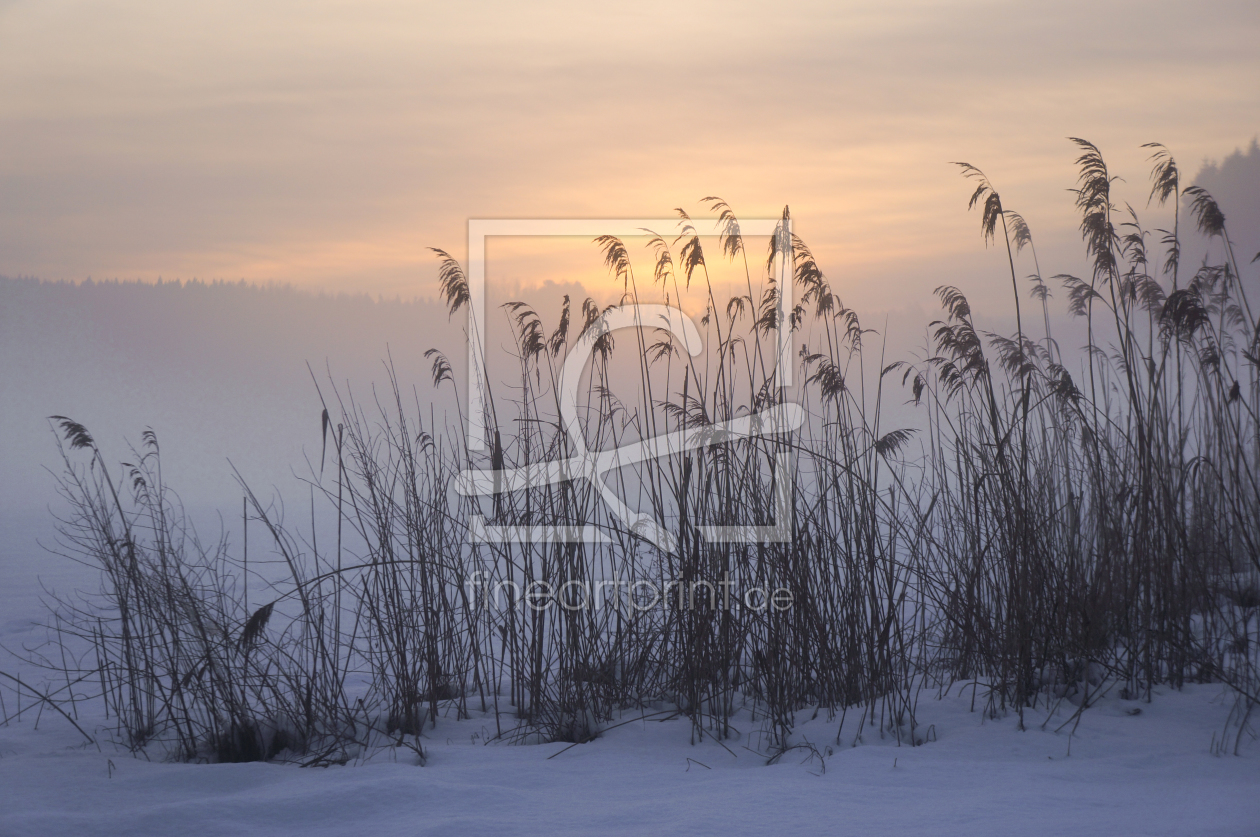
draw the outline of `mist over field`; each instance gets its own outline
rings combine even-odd
[[[246,478],[268,486],[305,471],[304,454],[318,439],[320,402],[308,363],[318,383],[348,382],[360,393],[384,381],[387,356],[404,382],[430,397],[430,365],[423,352],[436,347],[449,356],[463,378],[466,314],[450,315],[439,299],[303,291],[291,286],[257,286],[248,283],[173,279],[157,285],[111,278],[70,282],[0,276],[0,403],[3,407],[1,506],[9,514],[42,515],[51,499],[51,480],[43,468],[59,466],[47,416],[64,414],[82,422],[125,459],[124,440],[136,441],[142,429],[152,426],[163,443],[173,483],[192,507],[225,506],[238,492],[227,461],[231,460]],[[490,309],[516,298],[528,302],[554,327],[563,295],[611,303],[617,296],[595,244],[577,240],[520,266],[490,273]],[[1203,166],[1194,180],[1219,200],[1241,260],[1248,261],[1260,248],[1260,148],[1254,142]],[[977,236],[964,266],[936,263],[931,282],[956,285],[972,295],[979,323],[1001,334],[1013,327],[1004,279],[1004,254],[982,245]],[[856,310],[866,326],[889,335],[888,357],[898,359],[924,353],[927,325],[941,313],[931,294],[916,299],[903,294],[887,298],[888,307]],[[1079,242],[1038,254],[1052,294],[1051,308],[1062,314],[1062,292],[1049,277],[1055,273],[1084,273],[1084,255]],[[545,274],[548,255],[579,264],[583,283],[521,284],[521,276]],[[1126,172],[1126,199],[1139,210],[1146,192],[1140,172]],[[839,298],[864,283],[862,274],[833,276]],[[415,287],[431,287],[437,260],[427,253],[432,263],[417,272]],[[505,336],[510,322],[506,315],[493,313],[491,338]],[[1204,243],[1193,238],[1184,259],[1191,264],[1204,256]],[[957,215],[965,217],[966,185],[958,183]],[[646,251],[634,255],[645,275],[652,268]],[[463,241],[427,243],[462,253]],[[1032,272],[1032,264],[1020,259],[1020,272]],[[1028,218],[1035,237],[1038,218]],[[1064,145],[1064,172],[1071,157]]]
[[[436,347],[449,357],[461,384],[464,380],[466,314],[451,315],[442,300],[303,291],[291,286],[177,279],[153,283],[109,279],[74,282],[0,277],[0,402],[2,406],[0,509],[8,535],[2,545],[4,578],[11,589],[34,593],[37,575],[67,583],[85,579],[82,570],[43,548],[53,544],[53,514],[64,510],[52,476],[63,467],[47,417],[60,414],[84,423],[117,463],[134,459],[129,448],[148,427],[159,434],[167,480],[209,537],[222,529],[236,539],[241,491],[232,466],[256,490],[292,505],[306,493],[302,480],[311,476],[309,459],[320,451],[320,389],[332,399],[332,381],[359,398],[388,383],[388,360],[404,384],[443,421],[455,422],[453,393],[435,390],[425,352]],[[498,308],[510,300],[525,300],[554,328],[564,295],[576,301],[591,295],[604,305],[616,300],[615,284],[593,242],[573,240],[503,264],[490,263],[488,352],[497,375],[510,377],[510,318]],[[1260,149],[1253,143],[1202,165],[1195,180],[1217,196],[1241,259],[1260,249]],[[978,324],[1001,334],[1014,328],[1002,276],[1003,253],[975,242],[973,260],[954,267],[943,261],[932,280],[971,291]],[[865,326],[888,338],[888,360],[926,357],[928,324],[941,315],[934,299],[901,297],[885,310],[858,311]],[[1040,254],[1043,273],[1083,273],[1083,256],[1079,244]],[[523,277],[545,275],[548,256],[580,270],[585,283],[522,284]],[[1062,294],[1049,280],[1063,347],[1084,346],[1081,320],[1062,317]],[[1145,189],[1135,173],[1128,173],[1128,199],[1139,207]],[[912,408],[894,403],[889,410],[909,427],[918,420]],[[1185,260],[1203,259],[1207,244],[1191,238]],[[840,275],[834,283],[839,297],[863,279]],[[652,269],[646,250],[634,255],[645,276]],[[965,215],[966,187],[959,184],[958,214]],[[430,286],[433,278],[417,277],[417,287]],[[18,597],[36,611],[34,596]],[[453,250],[463,249],[461,242],[440,242]]]

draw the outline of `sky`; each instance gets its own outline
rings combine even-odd
[[[1243,262],[1260,248],[1260,6],[1228,0],[1205,11],[1188,3],[1005,2],[591,4],[574,3],[217,2],[0,0],[0,276],[57,280],[227,280],[388,299],[432,300],[437,291],[437,246],[464,260],[469,218],[660,218],[668,227],[676,206],[703,216],[705,195],[721,196],[744,218],[778,217],[785,205],[843,302],[889,338],[889,358],[919,350],[927,324],[940,314],[932,289],[949,282],[967,292],[982,327],[1013,330],[1006,253],[985,245],[956,161],[975,163],[1031,226],[1043,275],[1087,271],[1073,206],[1075,135],[1097,143],[1117,176],[1117,197],[1132,203],[1151,229],[1170,224],[1172,209],[1147,206],[1148,141],[1161,141],[1222,200]],[[0,512],[44,513],[59,464],[45,417],[59,413],[85,422],[119,459],[146,426],[156,428],[189,502],[239,501],[229,460],[257,485],[282,487],[319,445],[319,396],[310,380],[337,380],[364,394],[382,382],[384,357],[427,390],[426,348],[440,348],[460,365],[461,322],[437,304],[378,306],[237,291],[144,294],[130,286],[70,293],[63,287],[0,282]],[[529,297],[552,328],[563,294],[611,301],[619,289],[588,240],[492,239],[487,246],[490,301]],[[630,241],[640,275],[650,273],[650,251]],[[739,269],[714,267],[717,284],[743,280]],[[488,348],[511,343],[503,314]]]
[[[435,293],[434,245],[463,258],[469,217],[669,217],[677,206],[701,213],[700,197],[721,195],[744,217],[774,217],[790,204],[797,227],[848,305],[884,311],[933,303],[928,296],[943,276],[991,276],[996,290],[1005,265],[983,249],[977,216],[966,211],[969,188],[950,161],[969,161],[988,173],[1009,208],[1023,212],[1042,251],[1082,260],[1068,188],[1074,184],[1072,135],[1096,142],[1140,209],[1147,195],[1144,142],[1163,141],[1189,172],[1247,146],[1260,128],[1260,5],[1232,0],[1204,7],[1186,2],[842,2],[779,4],[732,2],[600,4],[578,3],[225,2],[0,0],[0,274],[51,279],[229,279],[414,298]],[[550,257],[501,262],[498,280],[519,284],[604,282],[597,252],[563,248]]]

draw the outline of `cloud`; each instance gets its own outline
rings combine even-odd
[[[900,279],[906,292],[919,293],[923,266],[962,265],[978,248],[965,190],[947,161],[963,158],[983,167],[1044,242],[1070,238],[1075,224],[1064,190],[1074,180],[1067,134],[1092,138],[1126,178],[1142,176],[1141,142],[1159,139],[1184,160],[1218,153],[1252,136],[1260,104],[1257,13],[1252,4],[1230,3],[1205,16],[1178,2],[1144,6],[1074,2],[1034,7],[989,2],[794,4],[771,11],[753,3],[637,4],[607,9],[586,4],[239,3],[192,7],[128,0],[99,4],[51,0],[12,6],[6,18],[10,47],[0,59],[0,266],[9,275],[242,278],[407,295],[431,293],[434,272],[423,253],[428,244],[459,250],[468,217],[655,216],[719,193],[745,216],[773,214],[788,202],[813,248],[855,302],[880,300],[859,278]]]

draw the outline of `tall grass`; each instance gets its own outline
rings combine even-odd
[[[978,167],[963,163],[984,240],[1007,256],[1015,333],[981,332],[963,290],[943,286],[925,360],[895,360],[840,300],[806,244],[780,226],[762,261],[749,254],[734,211],[717,197],[704,200],[724,231],[711,255],[682,210],[676,231],[649,238],[651,275],[637,275],[625,241],[597,239],[623,303],[698,301],[707,352],[694,358],[653,329],[605,333],[596,303],[565,301],[552,326],[524,302],[508,304],[517,381],[486,390],[484,454],[467,446],[455,416],[440,421],[396,380],[368,405],[333,388],[322,415],[323,457],[311,476],[311,525],[305,537],[246,489],[247,511],[285,572],[244,602],[245,557],[198,543],[164,488],[154,435],[117,481],[85,428],[59,417],[69,516],[62,527],[66,548],[104,571],[99,598],[57,602],[61,647],[78,642],[89,652],[77,672],[95,677],[120,738],[140,750],[160,742],[177,758],[343,760],[376,741],[406,742],[447,714],[489,713],[499,739],[587,742],[627,709],[680,713],[690,719],[693,740],[739,737],[731,718],[746,710],[760,723],[750,745],[772,756],[795,744],[793,728],[803,708],[836,718],[837,741],[878,734],[917,745],[919,695],[967,683],[982,710],[995,714],[1070,701],[1069,723],[1103,693],[1149,700],[1156,685],[1220,680],[1237,695],[1230,746],[1238,748],[1260,691],[1255,652],[1260,548],[1260,332],[1220,209],[1204,190],[1184,186],[1172,155],[1153,144],[1150,204],[1171,206],[1172,224],[1154,241],[1133,209],[1118,210],[1111,175],[1098,148],[1079,138],[1076,198],[1089,273],[1055,276],[1088,336],[1082,353],[1059,345],[1030,229]],[[509,471],[575,456],[558,401],[560,367],[583,335],[596,347],[578,404],[588,450],[609,449],[671,432],[711,434],[689,450],[610,471],[610,488],[674,536],[661,550],[582,482],[555,482],[478,498],[455,491],[461,470]],[[708,428],[792,400],[811,418],[795,433],[731,440]],[[599,532],[598,542],[502,543],[471,538],[482,524]],[[766,527],[786,507],[792,539],[712,540],[707,527]],[[470,299],[462,266],[440,250],[442,295],[455,315]],[[774,329],[791,329],[799,384],[788,388],[774,362]],[[1184,264],[1184,208],[1214,255],[1192,270]],[[719,301],[709,271],[712,257],[742,278],[745,292]],[[796,306],[783,311],[775,269],[790,257]],[[754,589],[782,590],[790,607],[749,607]],[[455,388],[450,363],[435,349],[432,385]],[[644,607],[634,591],[649,583],[671,591],[660,606]],[[889,412],[908,397],[916,407],[910,426],[890,426]],[[317,542],[316,499],[337,536]],[[579,582],[600,593],[603,607],[585,606]],[[537,591],[553,591],[550,607],[538,607]]]

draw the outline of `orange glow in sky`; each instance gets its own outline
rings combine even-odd
[[[977,218],[966,212],[967,185],[948,162],[963,159],[981,167],[1045,245],[1078,248],[1069,189],[1075,178],[1067,135],[1089,138],[1134,187],[1130,200],[1140,207],[1146,196],[1143,142],[1163,141],[1189,172],[1248,143],[1260,128],[1260,6],[1231,0],[1204,11],[1193,3],[828,2],[783,5],[735,2],[599,4],[580,3],[224,2],[212,4],[0,0],[0,274],[79,280],[87,277],[239,279],[408,297],[435,293],[436,266],[428,245],[463,256],[466,219],[494,217],[661,217],[715,193],[745,216],[774,217],[789,203],[800,231],[850,304],[896,305],[933,287],[947,265],[983,264]],[[589,263],[521,264],[520,282],[597,282],[605,277],[593,247]]]

